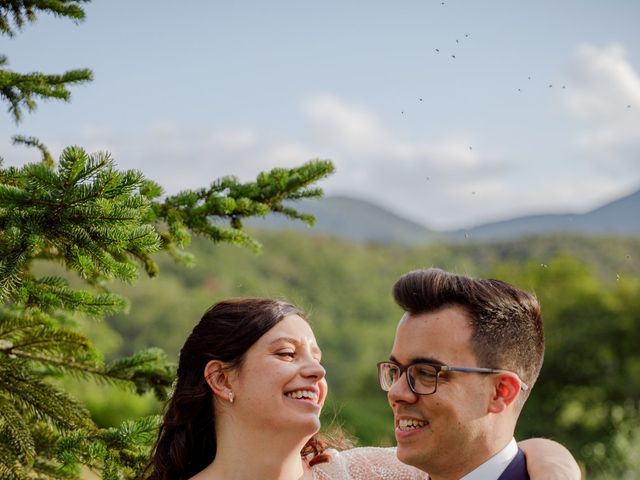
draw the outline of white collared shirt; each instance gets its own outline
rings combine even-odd
[[[513,437],[510,442],[500,451],[478,467],[460,479],[462,480],[497,480],[516,456],[518,452],[518,445]]]

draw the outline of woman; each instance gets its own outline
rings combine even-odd
[[[321,353],[311,328],[298,308],[282,301],[266,299],[240,299],[220,302],[209,309],[188,338],[180,353],[175,390],[167,405],[153,456],[143,478],[163,480],[270,479],[286,480],[307,479],[423,479],[425,474],[397,461],[393,449],[366,448],[343,451],[325,450],[325,443],[317,434],[320,427],[320,413],[327,394],[325,371],[321,364]],[[553,459],[541,461],[549,453],[556,455],[557,450],[541,451],[540,447],[529,448],[521,445],[527,451],[531,478],[573,478],[559,474]]]

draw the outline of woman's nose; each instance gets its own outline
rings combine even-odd
[[[310,357],[305,364],[303,372],[303,376],[315,377],[321,379],[325,377],[326,373],[325,369],[317,359]]]

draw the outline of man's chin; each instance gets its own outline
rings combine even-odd
[[[396,454],[399,461],[405,464],[421,469],[424,467],[422,459],[423,461],[424,452],[418,451],[415,445],[411,446],[406,445],[398,444],[396,451]]]

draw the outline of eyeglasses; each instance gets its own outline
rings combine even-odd
[[[380,362],[377,364],[379,381],[380,385],[383,390],[388,392],[404,373],[406,373],[406,379],[410,389],[414,393],[418,395],[428,395],[433,394],[437,391],[438,382],[441,372],[459,372],[489,374],[507,373],[515,375],[520,382],[520,388],[524,393],[529,387],[515,373],[507,370],[475,367],[463,367],[440,365],[418,362],[405,367],[392,362]]]

